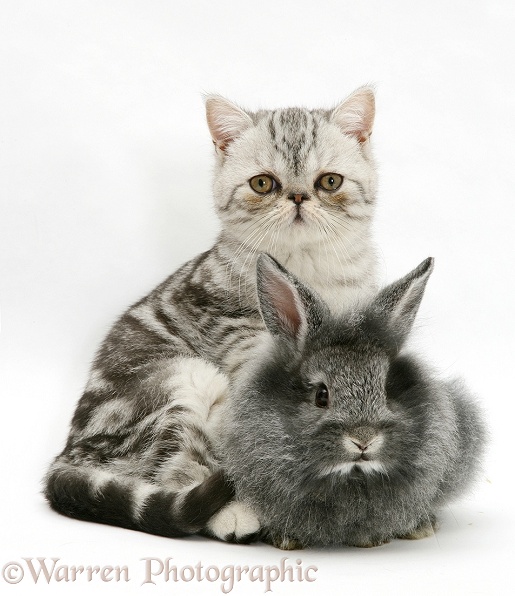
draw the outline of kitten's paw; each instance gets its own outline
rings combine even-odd
[[[429,537],[434,535],[437,528],[437,524],[436,519],[433,515],[430,518],[423,521],[413,530],[404,534],[398,536],[399,539],[414,540],[425,538]]]
[[[228,542],[243,543],[248,543],[256,539],[260,528],[260,522],[252,510],[242,502],[234,501],[227,505],[213,516],[208,522],[207,527],[210,534],[217,538]]]

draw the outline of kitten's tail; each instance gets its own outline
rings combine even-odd
[[[116,475],[100,468],[86,465],[79,467],[57,458],[53,464],[44,480],[45,485],[44,494],[50,505],[55,511],[73,518],[107,524],[167,537],[179,537],[200,532],[206,525],[208,520],[234,496],[234,488],[221,471],[215,473],[203,482],[188,491],[178,493],[129,475]]]

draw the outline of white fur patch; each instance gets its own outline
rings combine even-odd
[[[227,505],[214,515],[209,521],[207,525],[210,532],[219,539],[225,540],[232,535],[236,539],[241,539],[257,532],[260,528],[260,523],[257,517],[251,509],[243,503],[238,501],[233,501]]]
[[[366,474],[378,473],[387,474],[386,469],[382,463],[375,460],[365,461],[345,462],[333,466],[329,466],[323,469],[320,476],[325,476],[331,474],[338,474],[345,475],[349,474],[354,467],[361,469]]]
[[[374,460],[368,461],[361,461],[356,464],[364,473],[369,474],[378,473],[383,474],[387,474],[386,468],[384,466],[381,462]]]
[[[216,366],[199,358],[182,358],[174,361],[170,372],[170,376],[165,383],[165,387],[170,393],[174,405],[180,405],[193,417],[192,421],[202,428],[207,428],[210,418],[214,416],[220,405],[225,401],[228,389],[228,379]]]
[[[139,518],[142,513],[144,509],[146,500],[153,494],[159,491],[161,489],[154,485],[147,483],[140,483],[138,482],[135,486],[132,493],[133,501],[133,513],[135,518]]]

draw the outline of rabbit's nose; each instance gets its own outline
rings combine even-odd
[[[353,435],[345,438],[346,447],[352,452],[360,452],[362,453],[366,451],[370,452],[377,451],[383,442],[383,438],[382,434],[367,429],[367,432],[353,433]]]
[[[361,450],[364,451],[370,446],[370,442],[358,442],[352,438],[350,439],[353,444]]]

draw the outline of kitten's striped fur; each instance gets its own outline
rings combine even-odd
[[[331,111],[294,108],[248,113],[216,95],[206,99],[208,122],[215,145],[217,164],[214,180],[215,205],[223,226],[217,241],[211,249],[188,262],[151,293],[134,305],[116,322],[97,354],[86,389],[78,404],[64,450],[51,465],[45,480],[45,495],[54,509],[68,516],[174,537],[203,531],[225,539],[245,540],[260,528],[257,518],[240,503],[229,503],[233,493],[218,464],[211,446],[218,428],[217,417],[228,384],[262,342],[264,328],[256,300],[255,263],[260,251],[268,252],[321,295],[334,311],[352,307],[375,290],[375,255],[369,235],[375,197],[376,177],[369,141],[374,115],[374,98],[370,88],[361,88]],[[272,176],[278,187],[267,195],[255,193],[248,182],[255,175]],[[342,187],[329,193],[315,184],[324,172],[343,175]]]

